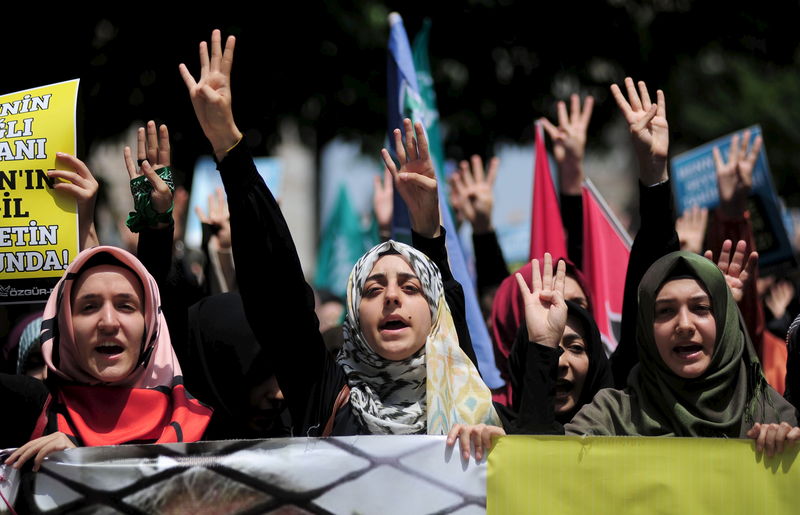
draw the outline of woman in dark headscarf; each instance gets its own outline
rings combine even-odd
[[[525,311],[524,304],[520,296],[516,277],[512,275],[503,280],[498,288],[494,298],[490,320],[490,327],[494,349],[495,361],[502,378],[506,381],[505,386],[493,392],[493,400],[500,404],[513,406],[515,378],[513,380],[509,361],[512,349],[519,334],[525,334],[521,326],[525,325]],[[585,278],[579,269],[567,260],[563,260],[566,266],[565,285],[564,297],[586,310],[591,310],[591,299]],[[531,285],[532,269],[532,263],[527,263],[515,272],[522,275],[528,285]]]
[[[577,304],[564,299],[566,263],[560,261],[554,277],[550,254],[545,254],[543,278],[536,259],[530,265],[532,292],[528,289],[527,282],[519,272],[515,277],[522,318],[508,362],[510,382],[513,386],[511,409],[517,416],[510,430],[517,433],[563,433],[563,425],[600,390],[613,384],[609,362],[604,351],[598,328],[587,311]]]
[[[767,384],[754,349],[722,272],[709,259],[687,252],[673,252],[656,261],[643,277],[638,290],[639,302],[636,339],[640,362],[633,369],[624,390],[604,389],[565,426],[566,434],[666,436],[749,437],[758,439],[757,447],[763,450],[766,439],[768,453],[782,450],[784,440],[797,440],[800,436],[794,408]]]

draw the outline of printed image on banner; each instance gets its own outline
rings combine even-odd
[[[747,205],[759,254],[759,265],[762,269],[780,266],[794,266],[793,252],[782,218],[780,204],[774,188],[764,144],[757,158],[753,172],[751,193]],[[762,132],[760,126],[756,125],[722,137],[674,157],[671,162],[671,178],[675,195],[676,207],[679,214],[694,206],[705,207],[713,210],[719,203],[719,197],[713,153],[713,147],[718,148],[724,160],[728,161],[731,139],[734,134],[741,134],[747,129],[750,133],[750,145]]]
[[[287,438],[148,445],[127,445],[103,447],[82,447],[51,454],[38,473],[27,471],[27,478],[17,482],[17,511],[28,513],[232,513],[248,514],[331,513],[378,513],[382,515],[442,513],[481,515],[486,511],[486,462],[464,461],[457,449],[445,447],[445,436],[392,436],[382,435],[326,438]]]
[[[72,169],[56,159],[56,152],[76,154],[76,134],[75,113],[79,80],[68,81],[0,96],[0,303],[44,302],[58,279],[78,252],[78,220],[76,203],[68,193],[54,190],[55,179],[48,178],[47,171],[53,169]]]

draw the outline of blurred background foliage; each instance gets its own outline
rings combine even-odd
[[[800,133],[800,47],[797,28],[799,2],[704,2],[687,0],[560,2],[481,0],[426,2],[388,2],[343,0],[338,2],[274,2],[263,5],[268,15],[259,16],[233,3],[224,6],[229,12],[201,13],[196,4],[186,4],[181,15],[164,15],[159,8],[131,6],[132,14],[110,14],[72,9],[32,18],[29,10],[24,15],[32,29],[6,31],[4,93],[77,77],[81,78],[81,152],[89,151],[93,142],[118,136],[135,120],[157,119],[171,125],[177,166],[189,171],[197,154],[208,152],[176,68],[179,61],[198,71],[197,42],[207,38],[214,26],[238,37],[234,75],[234,108],[239,125],[248,132],[249,144],[264,154],[276,145],[280,126],[288,121],[299,127],[302,140],[316,150],[337,135],[360,141],[367,152],[375,152],[383,143],[386,126],[386,64],[387,14],[394,9],[401,13],[411,39],[426,16],[433,20],[430,52],[449,157],[458,159],[475,152],[487,154],[496,143],[531,141],[534,118],[555,115],[554,102],[575,91],[594,94],[598,101],[590,130],[590,144],[596,152],[609,145],[608,126],[620,121],[607,87],[629,75],[665,90],[674,154],[750,124],[761,123],[778,191],[793,205],[799,205]],[[18,23],[24,14],[5,13],[5,21]]]

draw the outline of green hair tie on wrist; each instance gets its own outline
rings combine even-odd
[[[153,208],[151,200],[152,186],[145,176],[141,175],[131,180],[130,185],[134,203],[134,211],[130,212],[126,221],[126,224],[132,232],[137,233],[146,228],[150,227],[154,227],[161,223],[171,223],[172,219],[173,203],[165,213],[159,213]],[[155,171],[158,175],[167,185],[172,193],[175,188],[170,168],[166,166]]]

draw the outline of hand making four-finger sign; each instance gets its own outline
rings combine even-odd
[[[520,272],[515,274],[523,300],[529,341],[554,348],[558,347],[566,324],[567,316],[567,307],[564,297],[566,266],[564,260],[559,260],[555,274],[553,274],[552,259],[550,253],[545,253],[544,260],[543,275],[540,271],[540,265],[538,259],[532,260],[532,281],[530,290]]]
[[[731,251],[734,245],[730,239],[724,241],[719,255],[719,259],[717,265],[724,275],[733,297],[736,302],[740,302],[744,295],[744,290],[749,279],[754,276],[758,260],[758,253],[754,251],[747,254],[747,243],[743,240],[738,241],[732,255]],[[712,250],[706,250],[704,256],[713,262],[713,254]]]
[[[410,119],[403,120],[405,136],[405,144],[400,129],[394,130],[395,149],[400,165],[399,171],[386,148],[382,149],[381,153],[385,164],[394,178],[396,188],[408,207],[412,230],[425,237],[432,238],[440,235],[440,221],[437,182],[433,164],[429,152],[427,138],[420,122],[413,125]]]
[[[713,151],[720,201],[720,207],[726,215],[737,218],[743,216],[746,206],[746,200],[752,187],[753,177],[753,170],[762,145],[762,137],[757,135],[750,147],[751,132],[746,129],[741,138],[736,133],[732,138],[727,163],[723,158],[718,147],[713,147]]]
[[[137,161],[134,162],[130,147],[124,147],[124,159],[131,183],[131,187],[136,211],[139,222],[129,222],[129,226],[135,233],[144,225],[152,227],[168,224],[173,202],[173,192],[174,188],[169,168],[170,158],[170,149],[168,127],[162,124],[157,132],[155,121],[148,121],[146,128],[139,128],[137,134]],[[144,187],[142,176],[150,184],[150,188]]]
[[[628,98],[626,99],[619,86],[615,84],[611,85],[611,92],[619,108],[628,124],[640,166],[641,181],[647,186],[653,185],[667,180],[667,160],[669,144],[669,136],[664,93],[661,89],[656,92],[656,103],[652,103],[646,84],[642,81],[638,81],[638,90],[630,76],[624,82]]]

